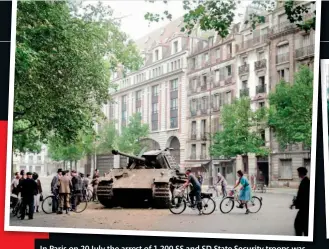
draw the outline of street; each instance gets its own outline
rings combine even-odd
[[[82,213],[78,214],[74,213],[60,215],[54,214],[36,213],[33,220],[27,220],[21,221],[15,217],[11,217],[10,222],[10,226],[22,226],[47,227],[112,229],[133,230],[167,231],[176,232],[230,233],[245,234],[274,235],[283,235],[294,236],[294,219],[296,215],[296,210],[289,209],[295,190],[285,191],[279,190],[263,194],[257,193],[254,195],[263,197],[263,205],[261,209],[258,213],[245,215],[245,210],[234,208],[230,214],[222,214],[218,207],[221,200],[216,198],[217,209],[213,214],[206,216],[207,215],[199,216],[196,211],[187,208],[183,214],[177,215],[171,214],[169,210],[145,209],[105,209],[99,204],[90,202],[87,209]],[[49,184],[44,184],[44,189],[45,187]]]

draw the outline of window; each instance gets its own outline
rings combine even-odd
[[[286,160],[284,159],[280,159],[280,163],[279,174],[280,179],[291,179],[293,178],[292,169],[292,160],[290,159]]]
[[[140,90],[136,92],[136,99],[137,101],[141,100],[141,95],[142,91]]]
[[[207,76],[205,75],[203,75],[202,80],[203,78],[202,82],[202,86],[206,86],[207,84]]]
[[[265,84],[265,76],[261,76],[260,78],[259,76],[259,85],[264,86]]]
[[[195,69],[196,67],[196,58],[192,58],[192,69]]]
[[[213,46],[214,37],[212,35],[211,38],[210,36],[208,40],[209,44],[210,47]]]
[[[215,80],[216,82],[220,81],[220,70],[215,70]]]
[[[201,133],[200,136],[201,134],[201,139],[205,139],[206,137],[206,120],[204,119],[202,120],[201,121]]]
[[[282,69],[278,71],[278,76],[279,80],[284,80],[285,78],[285,74],[284,69]]]
[[[264,52],[259,52],[258,55],[258,59],[259,61],[265,59],[265,56]]]
[[[177,110],[178,108],[178,99],[176,98],[172,99],[170,101],[170,109],[173,110]]]
[[[247,60],[248,58],[247,57],[243,57],[242,60],[242,64],[245,65],[247,64]]]
[[[232,74],[232,67],[233,66],[230,65],[226,66],[226,69],[227,77],[230,77]]]
[[[158,113],[158,103],[153,103],[152,106],[152,113],[154,114]]]
[[[227,44],[227,57],[230,58],[232,54],[232,44]]]
[[[170,81],[170,85],[171,91],[177,91],[178,89],[178,79],[175,79]]]
[[[192,123],[191,128],[192,126],[191,131],[191,139],[196,139],[196,121],[192,121]]]
[[[191,147],[191,154],[190,158],[192,159],[196,159],[196,144],[192,144]]]
[[[196,78],[194,79],[193,80],[192,82],[193,86],[194,91],[197,87],[197,79]]]
[[[152,88],[152,95],[154,96],[158,96],[159,95],[158,86],[158,85],[154,86]]]
[[[29,156],[29,161],[33,161],[33,156]]]
[[[159,59],[159,51],[157,50],[155,50],[155,61],[158,61]]]
[[[174,49],[173,52],[176,53],[178,52],[178,41],[175,41],[173,44]]]
[[[138,113],[142,114],[142,110],[140,106],[138,107],[136,107],[136,113]]]
[[[260,133],[261,138],[262,142],[262,146],[265,146],[266,138],[265,134],[265,130],[261,130]]]
[[[242,82],[242,89],[247,89],[248,88],[248,84],[247,80],[243,81]]]
[[[260,108],[264,108],[265,106],[265,102],[262,101],[258,103],[259,107]]]
[[[307,47],[311,45],[312,44],[311,39],[311,38],[310,34],[306,34],[302,36],[302,42],[301,46],[302,45],[301,47]]]
[[[231,104],[232,100],[231,96],[232,98],[232,94],[231,91],[229,91],[225,93],[225,104]]]
[[[177,128],[178,126],[178,121],[177,117],[171,117],[170,120],[170,128]]]
[[[41,160],[41,156],[38,156],[37,159],[38,162],[42,161]]]
[[[219,59],[220,57],[220,49],[218,49],[220,48],[216,49],[216,58]]]
[[[201,159],[206,159],[206,144],[201,144]]]
[[[204,55],[204,61],[207,63],[209,60],[209,55],[210,54],[206,53]]]

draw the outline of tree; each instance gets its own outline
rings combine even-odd
[[[235,0],[182,0],[182,7],[186,12],[184,15],[184,26],[181,31],[190,34],[197,27],[204,31],[213,30],[217,32],[224,39],[229,33],[235,17],[237,8],[241,5],[241,1]],[[288,0],[284,2],[284,8],[290,22],[296,24],[296,26],[303,30],[308,31],[312,29],[315,30],[315,10],[314,13],[314,17],[309,19],[304,19],[303,16],[311,11],[309,8],[302,5],[296,5],[299,1]],[[277,0],[253,0],[251,5],[260,9],[264,13],[257,13],[251,14],[245,24],[249,24],[254,29],[256,25],[265,22],[265,12],[271,13],[276,7]],[[145,19],[151,22],[158,22],[167,19],[172,20],[172,14],[166,9],[162,14],[149,12],[145,14]],[[155,0],[145,0],[154,4]],[[164,4],[168,4],[169,0],[163,0]]]
[[[98,5],[80,6],[58,1],[19,1],[17,13],[16,58],[15,76],[13,145],[14,149],[22,152],[29,151],[37,152],[39,143],[46,143],[50,133],[57,137],[60,141],[74,142],[80,132],[90,129],[102,115],[101,110],[102,105],[110,100],[109,89],[115,86],[109,83],[111,74],[119,65],[125,70],[129,69],[134,70],[138,68],[142,61],[135,45],[120,29],[120,21],[113,18],[111,8]]]
[[[302,143],[307,146],[311,147],[312,127],[312,113],[313,91],[313,82],[314,78],[312,70],[306,66],[301,66],[295,75],[293,84],[282,81],[277,85],[275,91],[269,97],[270,105],[269,126],[273,128],[275,132],[277,140],[281,146],[285,146],[288,144]]]
[[[268,154],[268,150],[264,146],[264,141],[259,132],[260,128],[264,129],[264,121],[267,119],[263,108],[256,112],[253,112],[250,107],[250,98],[241,98],[236,100],[230,105],[224,105],[221,115],[221,121],[223,128],[221,131],[216,132],[213,136],[213,143],[210,149],[210,155],[215,156],[234,157],[238,155],[246,155],[249,153],[255,153],[256,155],[263,156]]]
[[[135,113],[129,118],[129,122],[127,126],[122,128],[122,131],[119,138],[118,139],[117,146],[120,151],[136,155],[136,154],[140,153],[141,149],[141,142],[140,144],[141,139],[146,138],[149,134],[149,128],[148,124],[143,124],[142,121],[141,114],[139,113]]]
[[[100,140],[97,148],[97,152],[100,153],[109,153],[113,150],[112,149],[116,148],[116,145],[118,137],[118,132],[115,126],[115,123],[113,122],[107,122],[102,128],[99,133]]]

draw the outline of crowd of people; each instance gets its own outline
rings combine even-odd
[[[90,193],[93,193],[91,199],[96,202],[97,198],[97,188],[99,181],[99,171],[96,169],[92,179],[91,179],[90,174],[85,175],[74,170],[69,171],[67,170],[58,169],[57,174],[52,178],[50,189],[53,196],[52,211],[53,213],[62,214],[64,209],[68,213],[75,210],[82,196],[86,196]],[[27,214],[29,219],[33,219],[33,214],[40,211],[40,204],[43,200],[43,191],[41,182],[37,173],[27,172],[26,174],[24,170],[14,173],[14,178],[11,183],[12,207],[15,207],[21,197],[21,219],[24,220]],[[91,186],[92,190],[88,191]]]

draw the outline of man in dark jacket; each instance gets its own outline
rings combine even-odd
[[[309,203],[310,185],[310,181],[308,177],[307,176],[307,170],[305,167],[301,167],[297,169],[299,177],[302,179],[299,187],[297,196],[295,201],[294,202],[294,206],[299,210],[296,216],[294,225],[296,234],[296,236],[308,236],[309,211]]]
[[[38,192],[38,188],[37,184],[32,178],[32,173],[30,172],[27,173],[27,178],[21,181],[21,194],[22,200],[21,219],[24,220],[27,206],[28,206],[29,214],[28,212],[29,219],[33,219],[34,207],[34,197],[37,193]]]
[[[81,197],[82,197],[82,193],[83,185],[82,179],[78,173],[74,170],[71,171],[72,181],[72,192],[73,196],[72,201],[72,210],[75,210],[78,205],[79,205]]]
[[[56,200],[58,193],[59,195],[58,189],[58,185],[59,179],[62,175],[62,170],[63,169],[59,168],[56,175],[53,178],[51,184],[51,193],[53,194],[52,203],[52,212],[55,213],[58,211],[58,203],[57,198]]]

